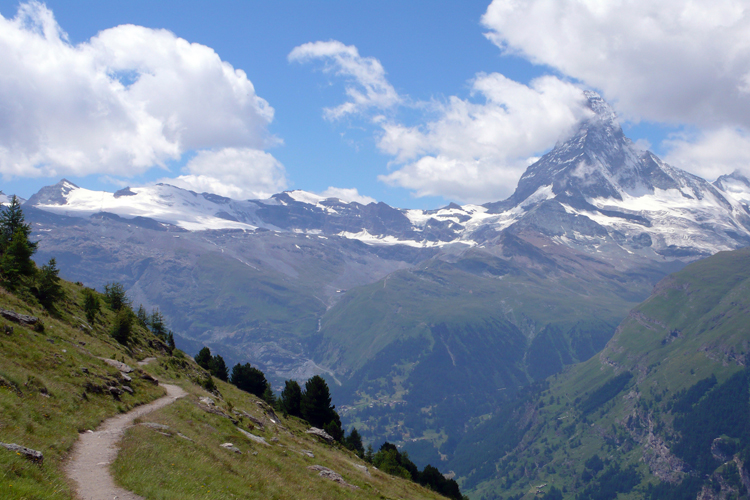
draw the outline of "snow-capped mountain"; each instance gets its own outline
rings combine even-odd
[[[482,205],[452,205],[436,210],[403,210],[379,202],[363,205],[298,190],[279,193],[266,200],[235,200],[207,193],[200,194],[164,184],[121,190],[114,193],[86,190],[66,181],[42,189],[28,200],[27,205],[59,214],[82,217],[105,211],[125,218],[146,217],[190,231],[236,229],[251,231],[261,230],[337,236],[378,245],[404,245],[429,248],[450,245],[479,246],[489,244],[503,231],[531,228],[558,243],[596,253],[611,251],[660,258],[681,258],[687,260],[750,244],[750,182],[737,172],[719,178],[714,184],[664,163],[651,152],[641,150],[625,136],[611,108],[596,93],[586,92],[592,114],[570,138],[560,143],[525,171],[513,195],[504,201]]]

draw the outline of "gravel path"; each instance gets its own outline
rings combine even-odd
[[[68,476],[78,484],[78,495],[81,500],[142,500],[144,498],[116,486],[110,474],[109,465],[115,460],[118,451],[117,444],[122,437],[125,430],[130,427],[135,419],[172,403],[177,399],[185,396],[186,392],[177,386],[168,384],[161,384],[167,391],[167,395],[151,403],[136,408],[127,413],[105,420],[95,432],[88,431],[80,435],[79,439],[74,446],[71,458],[65,468]]]

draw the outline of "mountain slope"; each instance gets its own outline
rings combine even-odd
[[[63,471],[68,454],[79,433],[95,428],[104,420],[162,396],[164,391],[154,377],[181,386],[189,395],[168,407],[136,420],[122,440],[122,450],[112,468],[117,482],[150,498],[215,499],[236,497],[249,498],[445,498],[412,482],[376,470],[339,445],[322,443],[317,437],[304,433],[310,425],[295,417],[277,416],[265,402],[220,380],[212,393],[203,388],[208,374],[180,351],[169,352],[167,346],[136,322],[128,345],[121,345],[110,336],[114,313],[104,308],[92,325],[83,320],[83,286],[62,282],[66,298],[58,302],[53,314],[0,288],[0,434],[0,443],[15,443],[43,453],[43,460],[31,461],[20,453],[0,447],[0,497],[4,499],[72,499],[77,497]],[[321,467],[342,475],[345,484],[340,484],[319,475]],[[25,324],[9,320],[9,311],[40,319],[42,323],[24,317]],[[220,445],[229,441],[241,454]]]
[[[608,475],[619,477],[620,498],[694,498],[702,490],[706,496],[736,494],[749,486],[730,474],[746,474],[746,462],[750,448],[750,394],[748,387],[750,284],[750,247],[701,260],[662,280],[647,301],[631,311],[602,352],[587,362],[572,367],[549,381],[549,388],[514,408],[511,427],[522,431],[505,444],[507,455],[499,461],[498,449],[482,449],[481,441],[467,439],[456,455],[468,460],[451,463],[464,478],[464,486],[475,489],[478,497],[513,493],[532,499],[541,483],[565,492],[564,498],[594,498],[595,488],[605,488]],[[496,420],[476,429],[475,435],[490,432],[500,424]],[[591,467],[600,458],[604,464]]]

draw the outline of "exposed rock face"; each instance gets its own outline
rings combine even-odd
[[[669,448],[661,437],[654,433],[654,424],[650,413],[635,409],[624,425],[631,435],[643,448],[643,461],[648,465],[650,472],[662,481],[673,483],[681,481],[689,469],[685,463],[670,452]]]

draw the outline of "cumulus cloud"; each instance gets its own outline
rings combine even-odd
[[[537,159],[536,155],[548,148],[565,135],[590,111],[585,106],[585,100],[580,88],[551,76],[535,79],[527,86],[496,74],[479,74],[472,84],[472,93],[482,98],[480,103],[453,97],[438,108],[438,118],[419,127],[406,127],[400,124],[383,123],[383,133],[378,144],[381,150],[392,155],[401,168],[379,178],[390,185],[405,187],[414,191],[416,196],[439,195],[453,200],[480,202],[498,200],[511,194],[526,167]]]
[[[668,163],[696,174],[709,180],[713,180],[720,176],[737,170],[750,177],[750,135],[741,129],[724,127],[717,130],[703,131],[697,134],[673,136],[664,142],[669,149],[665,159]]]
[[[250,171],[259,178],[258,189],[284,184],[282,167],[266,153],[256,151],[277,141],[267,133],[267,126],[273,118],[274,110],[259,96],[245,73],[222,60],[211,48],[184,40],[167,31],[129,25],[118,26],[101,32],[87,42],[72,45],[49,9],[37,1],[20,5],[17,17],[10,19],[0,18],[0,172],[5,176],[48,176],[101,174],[118,176],[139,174],[193,150],[211,150],[216,159],[221,157],[220,149],[225,148],[224,157],[230,159],[245,155],[247,163],[238,160],[240,165],[263,165],[271,170],[264,172],[255,166],[231,175],[222,167],[223,177],[210,174],[225,181],[235,175],[242,190],[253,191]],[[189,174],[182,181],[198,183],[204,173],[197,173],[188,165]],[[199,153],[194,162],[204,158],[204,153]]]
[[[594,88],[600,89],[626,118],[690,124],[711,127],[727,125],[749,127],[750,122],[750,12],[746,2],[737,0],[700,0],[688,2],[681,0],[630,0],[626,2],[599,2],[584,0],[494,0],[482,18],[483,24],[489,29],[488,38],[507,53],[520,55],[538,64],[547,65]]]
[[[390,174],[378,176],[381,182],[411,190],[415,196],[440,196],[459,201],[495,201],[511,194],[526,167],[564,135],[589,112],[582,91],[574,85],[551,76],[539,78],[526,85],[511,80],[500,74],[478,74],[471,84],[471,96],[467,99],[452,96],[444,102],[411,102],[398,95],[388,81],[381,63],[373,57],[363,58],[355,47],[336,41],[303,44],[289,53],[289,60],[303,62],[320,58],[327,62],[326,70],[346,78],[349,82],[346,91],[350,101],[335,108],[326,108],[326,117],[336,119],[348,114],[369,112],[373,122],[378,128],[378,146],[381,151],[393,157]],[[383,115],[380,111],[397,106],[409,107],[431,113],[434,118],[418,126],[408,126]]]
[[[365,205],[372,203],[376,203],[376,199],[365,195],[361,195],[356,188],[345,188],[329,187],[319,195],[328,198],[337,198],[346,202],[356,202]]]
[[[338,106],[323,110],[327,119],[336,120],[352,114],[358,114],[371,109],[386,109],[394,106],[401,102],[401,98],[387,79],[385,71],[380,61],[371,57],[362,57],[355,46],[347,46],[338,41],[333,40],[307,43],[294,48],[288,56],[288,61],[304,63],[316,60],[322,60],[325,64],[323,70],[345,78],[347,82],[345,92],[348,97],[348,101]]]
[[[270,154],[256,149],[246,148],[224,148],[218,151],[201,150],[187,164],[184,169],[184,174],[172,179],[162,179],[163,182],[198,192],[209,192],[236,199],[264,199],[287,188],[284,167]]]

